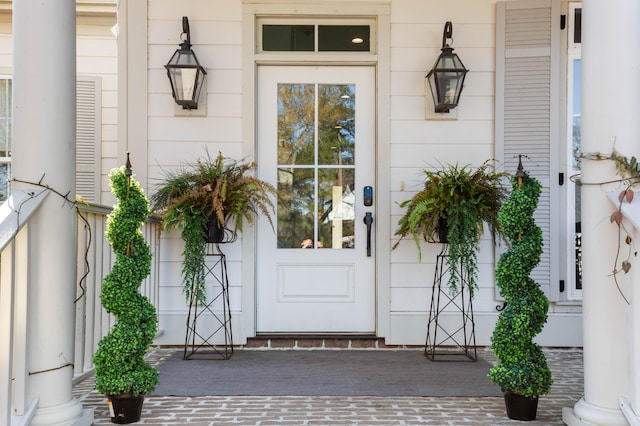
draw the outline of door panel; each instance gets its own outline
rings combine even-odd
[[[365,186],[373,186],[375,177],[375,98],[374,71],[373,67],[279,66],[260,66],[258,70],[258,157],[260,177],[272,183],[278,190],[278,204],[273,230],[267,221],[259,221],[257,276],[257,332],[262,333],[373,333],[375,329],[375,302],[374,249],[367,255],[367,227],[363,222],[366,212],[374,213],[375,205],[364,206],[362,195]]]

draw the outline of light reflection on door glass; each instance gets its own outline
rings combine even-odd
[[[324,84],[291,84],[279,83],[278,88],[278,185],[277,235],[278,248],[331,248],[338,249],[355,247],[355,102],[355,84],[332,85]]]
[[[318,169],[319,204],[318,219],[320,239],[325,247],[338,248],[355,248],[355,232],[354,228],[355,210],[354,175],[354,169],[332,168]]]

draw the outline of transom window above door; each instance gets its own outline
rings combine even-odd
[[[347,23],[342,20],[331,20],[318,22],[318,20],[302,19],[289,20],[264,18],[258,21],[258,50],[264,52],[371,52],[371,46],[374,45],[372,38],[374,32],[372,22],[365,20],[351,20]]]

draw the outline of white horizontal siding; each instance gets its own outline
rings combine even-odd
[[[117,45],[111,33],[107,29],[108,36],[98,36],[92,37],[79,35],[76,44],[76,54],[80,57],[84,58],[99,57],[103,57],[113,59],[117,57]]]
[[[148,14],[150,21],[161,20],[172,20],[177,18],[175,17],[189,16],[190,20],[216,20],[225,21],[229,20],[236,21],[240,19],[242,2],[237,0],[212,0],[204,2],[198,0],[192,1],[158,0],[153,0],[149,5],[149,10]]]
[[[194,36],[192,31],[191,38],[192,48],[202,66],[206,69],[241,69],[242,62],[241,57],[241,47],[236,45],[206,45],[200,44]],[[150,69],[164,69],[164,67],[178,47],[175,43],[166,45],[151,45],[148,52]],[[179,40],[179,34],[178,32],[176,39]],[[190,23],[192,29],[193,28],[192,23]]]
[[[426,1],[404,0],[392,0],[392,18],[393,22],[414,23],[441,23],[443,26],[446,21],[473,23],[491,23],[495,22],[495,16],[494,12],[495,0],[474,0],[454,3],[445,1]]]
[[[441,46],[441,38],[444,27],[444,22],[426,23],[406,23],[402,22],[392,24],[392,32],[391,47],[414,47]],[[454,48],[466,49],[478,47],[482,47],[489,48],[493,47],[495,39],[495,29],[492,23],[485,23],[453,22],[455,38],[454,43]]]
[[[179,36],[182,31],[181,16],[188,16],[190,25],[192,43],[195,49],[198,45],[241,45],[242,41],[241,34],[241,21],[226,21],[218,19],[206,20],[196,15],[191,16],[187,15],[175,15],[166,20],[151,20],[148,27],[148,39],[150,45],[162,45],[173,44],[177,50],[180,40]]]
[[[232,117],[208,117],[190,121],[177,119],[168,119],[164,117],[150,117],[149,122],[149,139],[157,141],[194,141],[211,142],[214,136],[217,142],[241,142],[240,118]]]
[[[417,168],[416,173],[425,168],[435,168],[448,163],[464,165],[466,164],[478,166],[486,160],[492,157],[492,151],[493,145],[488,141],[471,144],[466,144],[462,142],[434,143],[416,141],[412,143],[404,143],[394,145],[391,155],[391,159],[392,165],[401,165],[404,167],[412,167]]]
[[[391,126],[391,137],[395,144],[408,143],[419,143],[446,144],[450,143],[475,145],[486,143],[487,140],[493,142],[493,123],[490,121],[443,121],[431,122],[423,120],[393,120]],[[455,160],[455,156],[450,159]],[[450,161],[445,158],[444,161]]]
[[[159,311],[163,314],[185,313],[188,309],[189,303],[183,291],[181,286],[162,286],[160,293],[160,302]],[[229,307],[233,316],[235,312],[241,312],[242,288],[239,286],[231,286],[232,279],[229,278],[230,282],[229,291]],[[211,298],[218,294],[214,290],[212,282],[207,282],[207,295]],[[214,310],[218,311],[222,311],[222,299],[220,298],[211,305]],[[182,338],[186,331],[186,327],[182,329]],[[219,284],[215,290],[219,292]]]

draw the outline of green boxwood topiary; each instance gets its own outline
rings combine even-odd
[[[116,322],[109,334],[100,341],[96,352],[93,357],[96,376],[95,388],[105,395],[114,395],[131,393],[135,396],[152,392],[158,382],[158,371],[146,363],[144,357],[146,351],[150,346],[157,331],[157,318],[155,309],[146,296],[140,295],[139,288],[143,280],[150,273],[151,259],[150,249],[144,240],[140,227],[149,213],[149,203],[138,182],[131,178],[129,169],[122,167],[111,171],[109,176],[113,193],[117,198],[118,202],[108,217],[106,235],[114,251],[116,258],[112,269],[103,282],[101,301],[106,310],[116,317]]]
[[[502,206],[499,217],[503,233],[510,244],[510,249],[501,255],[496,270],[496,281],[502,295],[506,300],[506,307],[501,311],[491,339],[493,352],[500,362],[490,370],[489,377],[504,390],[532,398],[549,393],[552,382],[551,374],[540,346],[532,341],[533,337],[541,332],[547,319],[548,299],[534,280],[530,278],[530,273],[539,262],[542,251],[542,233],[533,218],[541,190],[541,185],[536,179],[525,173],[520,186],[516,177],[511,178],[513,189],[510,198]]]

